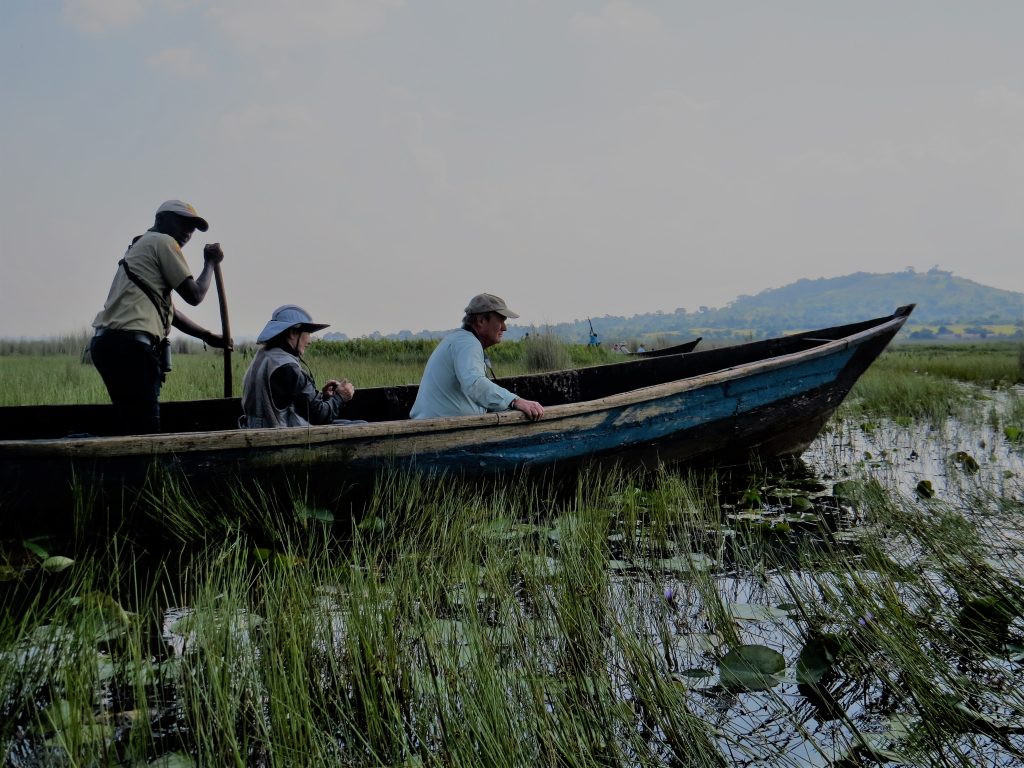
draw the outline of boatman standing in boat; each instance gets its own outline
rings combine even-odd
[[[466,308],[461,328],[443,339],[428,359],[410,415],[414,419],[421,419],[479,414],[517,409],[532,420],[541,418],[545,410],[540,403],[522,398],[498,385],[487,377],[488,362],[483,351],[500,342],[506,328],[505,319],[520,317],[510,309],[501,298],[491,294],[484,293],[473,297]]]
[[[254,357],[244,377],[242,395],[243,419],[241,426],[251,428],[302,427],[312,425],[366,423],[338,418],[343,407],[355,395],[355,387],[346,379],[330,380],[320,390],[316,387],[313,377],[301,360],[313,332],[326,328],[328,324],[314,323],[307,311],[296,305],[285,305],[275,309],[270,320],[258,336],[257,342],[263,345]]]
[[[203,270],[195,280],[181,250],[196,229],[206,233],[209,224],[192,206],[179,200],[168,200],[158,207],[152,228],[134,240],[119,263],[105,305],[93,322],[95,333],[90,345],[91,360],[102,377],[117,414],[117,431],[122,434],[144,434],[160,432],[159,394],[166,374],[170,369],[170,349],[168,337],[171,326],[213,347],[230,349],[232,341],[203,328],[174,310],[170,293],[177,292],[190,306],[198,305],[206,295],[214,275],[214,265],[222,261],[224,255],[219,243],[205,245]]]

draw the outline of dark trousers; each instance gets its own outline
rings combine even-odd
[[[160,431],[159,396],[163,379],[159,357],[159,347],[156,343],[143,341],[136,332],[105,331],[101,334],[93,337],[90,348],[92,361],[102,378],[115,409],[117,423],[114,433],[123,435],[156,433]]]

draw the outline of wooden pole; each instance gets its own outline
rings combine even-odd
[[[222,331],[222,335],[227,345],[231,338],[230,326],[221,263],[214,263],[214,276],[218,294]],[[233,396],[232,388],[231,350],[226,345],[224,349],[224,397],[229,398]]]

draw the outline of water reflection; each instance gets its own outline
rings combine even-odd
[[[871,477],[904,494],[913,495],[919,482],[929,479],[939,495],[960,496],[980,492],[1020,498],[1024,468],[1024,442],[1007,440],[1002,423],[975,419],[950,418],[940,425],[924,423],[899,424],[892,420],[891,419],[833,421],[802,456],[811,471],[823,479],[834,479],[858,475]],[[969,457],[977,464],[965,463],[964,457]]]

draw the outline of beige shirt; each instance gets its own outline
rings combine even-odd
[[[170,292],[191,275],[191,271],[176,240],[169,235],[148,231],[127,252],[125,260],[130,270],[160,298],[169,312],[168,323],[173,317]],[[161,340],[166,334],[160,313],[145,293],[128,278],[124,270],[118,267],[104,306],[93,322],[93,327],[99,329],[143,331]]]

